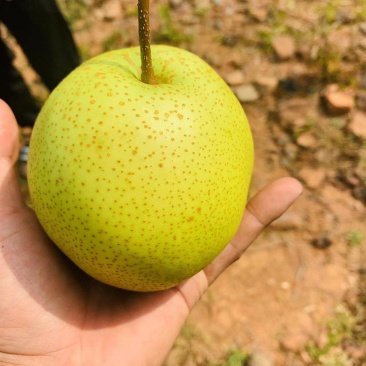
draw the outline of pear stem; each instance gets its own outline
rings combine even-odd
[[[156,84],[156,80],[152,63],[151,50],[150,43],[150,36],[149,13],[149,0],[138,0],[138,16],[139,36],[141,59],[141,71],[142,69],[141,77],[141,81],[147,84]]]

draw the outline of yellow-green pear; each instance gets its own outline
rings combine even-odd
[[[103,54],[84,63],[64,79],[48,98],[36,122],[30,145],[28,176],[31,201],[38,218],[50,238],[75,264],[91,276],[104,283],[129,290],[150,291],[166,289],[176,285],[201,270],[219,254],[237,231],[245,206],[253,167],[253,143],[249,125],[242,107],[228,86],[208,64],[191,53],[171,46],[151,46],[157,85],[141,83],[140,48],[123,49]]]

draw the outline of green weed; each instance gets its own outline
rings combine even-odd
[[[89,46],[85,44],[79,44],[78,47],[79,54],[82,60],[84,61],[88,60],[92,56],[90,52]]]
[[[127,15],[133,17],[137,17],[138,15],[138,8],[136,7],[132,7],[134,8],[130,8],[127,13]]]
[[[343,305],[337,305],[335,312],[335,316],[332,320],[328,322],[328,330],[327,341],[324,346],[319,346],[312,342],[307,345],[306,350],[310,357],[321,366],[349,366],[347,354],[341,348],[342,343],[348,340],[351,340],[357,325],[357,319],[350,311],[350,310]]]
[[[225,360],[218,361],[214,361],[212,360],[205,364],[205,366],[247,366],[250,359],[250,356],[246,353],[241,350],[237,349],[234,349],[229,352],[226,357]]]
[[[194,10],[194,14],[199,17],[201,18],[205,18],[207,15],[209,10],[208,8],[200,7],[196,7]]]
[[[117,49],[121,47],[123,43],[123,36],[120,31],[116,31],[111,34],[105,39],[104,40],[102,44],[102,47],[104,51],[109,51]]]
[[[57,0],[57,2],[62,12],[66,18],[71,27],[72,29],[77,21],[86,17],[88,13],[88,5],[82,0]]]
[[[249,355],[244,352],[240,350],[233,350],[229,355],[226,362],[225,362],[223,366],[246,366],[249,360]]]
[[[169,5],[161,5],[159,8],[159,14],[162,20],[162,26],[158,33],[154,35],[154,40],[159,43],[160,42],[166,42],[176,44],[181,44],[179,43],[190,41],[190,37],[179,30],[175,26],[171,16],[171,10]]]
[[[195,329],[187,324],[185,324],[181,330],[181,332],[180,334],[185,340],[190,341],[194,339],[196,335],[196,333]]]
[[[351,247],[355,247],[359,246],[363,242],[364,236],[364,235],[362,232],[358,231],[354,230],[356,231],[349,231],[346,235],[346,240],[349,246]]]

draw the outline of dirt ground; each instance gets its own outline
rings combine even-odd
[[[305,186],[304,194],[286,214],[266,230],[246,254],[217,280],[194,309],[166,361],[165,366],[211,366],[218,365],[283,366],[287,365],[366,366],[366,209],[366,0],[297,1],[293,0],[163,0],[151,1],[153,41],[183,47],[201,56],[227,81],[241,101],[249,119],[255,142],[256,158],[251,195],[276,178],[289,175],[299,178]],[[136,0],[58,0],[72,28],[81,53],[85,59],[105,51],[138,44],[137,33]],[[48,93],[17,48],[17,68],[22,71],[34,94],[42,101]]]

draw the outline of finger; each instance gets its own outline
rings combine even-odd
[[[249,246],[269,224],[278,218],[289,208],[302,192],[302,186],[296,179],[290,178],[281,178],[267,186],[256,194],[248,203],[238,230],[236,234],[232,240],[214,261],[206,267],[205,271],[209,285],[231,264],[241,257],[244,252]]]
[[[22,198],[17,180],[17,177],[13,165],[17,159],[19,146],[18,129],[14,115],[7,104],[0,99],[0,214],[8,214],[23,205]]]
[[[18,155],[19,139],[19,133],[17,124],[13,113],[8,105],[4,101],[0,99],[0,158],[4,158],[9,159],[13,164],[17,159]]]

